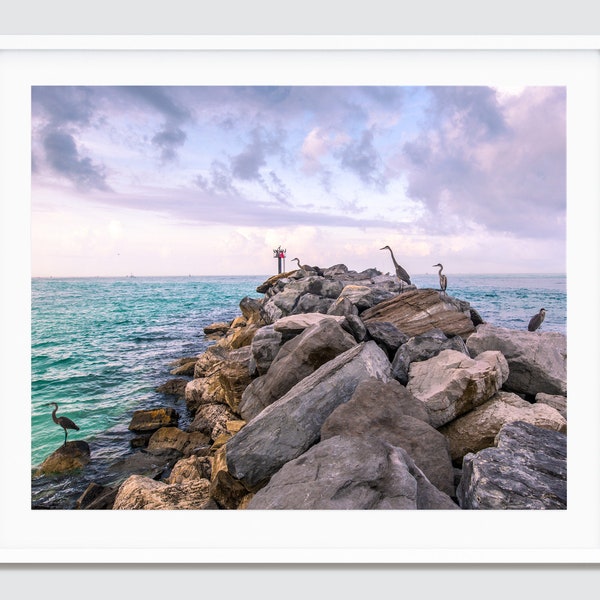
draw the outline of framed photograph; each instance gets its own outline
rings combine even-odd
[[[0,161],[2,272],[2,408],[0,454],[5,481],[0,499],[0,561],[7,563],[597,563],[600,559],[600,409],[594,375],[598,362],[598,284],[600,41],[598,37],[320,36],[4,36],[0,50]],[[437,326],[452,352],[469,355],[469,335],[488,322],[543,342],[530,351],[545,370],[557,355],[568,372],[569,433],[566,437],[566,373],[558,375],[549,389],[506,384],[519,359],[493,351],[494,389],[464,409],[463,397],[447,407],[448,391],[434,398],[417,381],[416,358],[404,378],[391,370],[401,344]],[[365,374],[410,391],[427,408],[422,422],[448,441],[446,474],[434,473],[389,438],[380,443],[379,478],[356,485],[357,469],[372,460],[362,445],[332,442],[363,417],[362,409],[325,421],[356,394]],[[481,476],[491,487],[468,487],[466,474],[481,451],[500,448],[501,426],[482,447],[456,442],[449,425],[472,414],[503,389],[502,409],[545,405],[535,419],[511,417],[508,421],[543,430],[562,450],[531,441],[532,453],[544,455],[542,491],[527,496],[531,476],[503,463]],[[281,358],[280,393],[264,386],[253,396],[244,392],[270,369],[281,346],[315,324],[291,319],[308,313],[326,316],[341,338],[339,350],[311,370]],[[374,310],[420,290],[436,297],[424,331],[402,328],[395,313]],[[206,351],[215,344],[237,353],[237,373],[215,392],[208,374],[226,368]],[[266,366],[247,338],[266,326],[279,337]],[[284,440],[280,420],[252,438],[257,422],[271,417],[285,399],[286,422],[298,437]],[[323,368],[351,352],[355,370],[340,360],[339,379],[328,373],[328,394],[315,393]],[[441,308],[468,317],[469,329],[444,330]],[[45,462],[57,456],[64,461],[82,461],[71,474]],[[276,492],[264,492],[279,472],[296,467]],[[330,472],[309,451],[328,445]],[[313,501],[313,490],[335,486],[329,497]],[[383,412],[364,425],[368,441]],[[313,460],[314,485],[300,467]],[[279,447],[261,445],[265,438],[283,439]],[[489,349],[471,347],[469,361]],[[331,405],[334,387],[345,397]],[[136,489],[125,499],[125,480]],[[310,378],[314,387],[293,391]],[[451,478],[446,488],[430,479]]]

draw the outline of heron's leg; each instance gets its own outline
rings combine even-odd
[[[65,427],[64,432],[65,430],[65,437],[64,444],[66,447],[67,439],[67,431]]]

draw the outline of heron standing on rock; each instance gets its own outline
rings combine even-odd
[[[446,275],[442,274],[443,267],[444,266],[440,263],[433,265],[433,267],[439,267],[439,272],[438,272],[441,291],[446,292],[447,284],[447,279]]]
[[[313,270],[313,267],[312,267],[308,265],[301,265],[299,259],[300,258],[293,258],[292,261],[296,261],[299,269],[307,271]]]
[[[52,412],[52,417],[53,421],[64,429],[65,433],[65,439],[64,444],[66,447],[67,439],[68,429],[79,430],[79,428],[72,420],[67,417],[63,416],[57,417],[56,414],[58,407],[57,403],[52,402],[47,404],[47,406],[54,406],[54,410]]]
[[[401,291],[403,286],[403,282],[409,285],[411,285],[410,277],[406,270],[402,266],[398,264],[394,256],[392,249],[387,245],[379,249],[382,250],[387,249],[390,251],[391,257],[395,267],[396,274],[400,281]]]
[[[538,314],[534,315],[531,319],[528,325],[528,331],[534,331],[538,329],[541,325],[545,318],[546,311],[545,308],[541,308]]]

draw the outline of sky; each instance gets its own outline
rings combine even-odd
[[[435,273],[434,264],[442,262],[445,273],[560,273],[566,270],[566,87],[379,87],[367,86],[257,87],[33,86],[32,91],[32,190],[31,194],[32,276],[269,275],[278,272],[273,249],[286,249],[286,268],[293,268],[292,258],[320,267],[343,263],[356,271],[374,267],[394,273],[389,253],[379,249],[389,244],[398,262],[411,274]]]

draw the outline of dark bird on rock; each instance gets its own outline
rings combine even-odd
[[[383,248],[380,248],[380,250],[388,249],[390,251],[391,257],[395,267],[396,274],[400,281],[401,289],[403,282],[409,285],[411,285],[410,277],[406,270],[402,266],[398,264],[394,256],[392,249],[388,246],[384,246]]]
[[[545,308],[541,308],[538,314],[534,315],[531,319],[528,325],[528,331],[534,331],[538,329],[544,321],[546,312]]]
[[[296,261],[298,265],[299,269],[306,271],[313,271],[322,276],[323,275],[323,271],[317,266],[312,266],[304,264],[304,265],[301,264],[298,258],[293,258],[292,261]]]
[[[47,404],[49,406],[54,406],[54,410],[52,412],[52,417],[53,421],[64,429],[65,433],[65,440],[64,445],[66,445],[67,439],[68,429],[79,430],[79,427],[70,419],[68,417],[62,416],[57,417],[56,414],[58,407],[57,403],[52,402]]]
[[[447,287],[447,279],[446,275],[442,274],[443,267],[444,266],[440,263],[437,264],[432,266],[435,267],[439,267],[439,272],[438,272],[441,291],[445,292]]]
[[[304,270],[313,270],[313,268],[311,266],[307,265],[302,265],[299,260],[299,258],[293,258],[292,261],[296,261],[298,265],[298,268]]]

